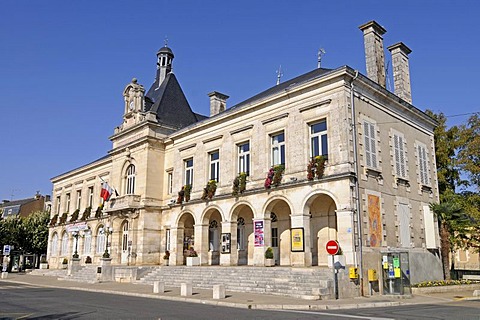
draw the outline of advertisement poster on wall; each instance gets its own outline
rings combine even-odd
[[[263,220],[255,220],[254,223],[254,234],[255,238],[254,245],[256,247],[264,246],[264,224]]]

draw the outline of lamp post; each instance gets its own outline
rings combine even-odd
[[[73,256],[74,260],[75,259],[79,258],[78,252],[77,248],[78,250],[78,239],[80,235],[79,231],[74,231],[73,230],[72,235],[75,239],[75,250]]]
[[[103,255],[103,258],[110,258],[110,255],[108,251],[108,242],[109,234],[110,236],[113,232],[113,228],[107,225],[105,228],[101,228],[100,231],[100,233],[106,235],[106,246],[105,251]]]

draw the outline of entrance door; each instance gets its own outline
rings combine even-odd
[[[127,221],[123,224],[122,233],[122,244],[121,263],[123,264],[128,263],[129,252],[128,237],[128,221]]]

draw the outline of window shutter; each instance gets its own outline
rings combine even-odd
[[[364,130],[365,152],[366,164],[369,168],[370,167],[372,166],[371,155],[370,140],[369,131],[370,127],[368,122],[365,121],[364,124]]]
[[[395,159],[396,175],[399,176],[400,176],[400,165],[399,146],[399,137],[396,135],[394,135],[394,155]]]
[[[403,137],[399,137],[399,148],[400,156],[399,154],[400,162],[400,171],[401,177],[406,177],[406,169],[405,162],[404,145],[404,141]]]

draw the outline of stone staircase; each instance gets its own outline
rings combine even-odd
[[[93,265],[86,265],[81,267],[78,271],[69,276],[67,275],[61,277],[61,280],[74,281],[89,283],[94,283],[98,282],[97,277],[97,266]]]
[[[207,289],[212,289],[214,285],[221,284],[225,285],[226,291],[248,292],[260,294],[264,293],[266,294],[279,295],[312,300],[325,299],[331,299],[333,291],[333,277],[330,269],[316,268],[302,268],[280,267],[267,268],[263,267],[239,267],[203,266],[197,267],[175,266],[165,266],[156,268],[139,279],[136,283],[144,283],[153,284],[154,281],[160,281],[164,282],[166,287],[180,287],[182,283],[191,282],[194,288]]]
[[[38,276],[42,276],[61,277],[65,277],[67,274],[67,269],[33,269],[32,271],[27,274]]]

